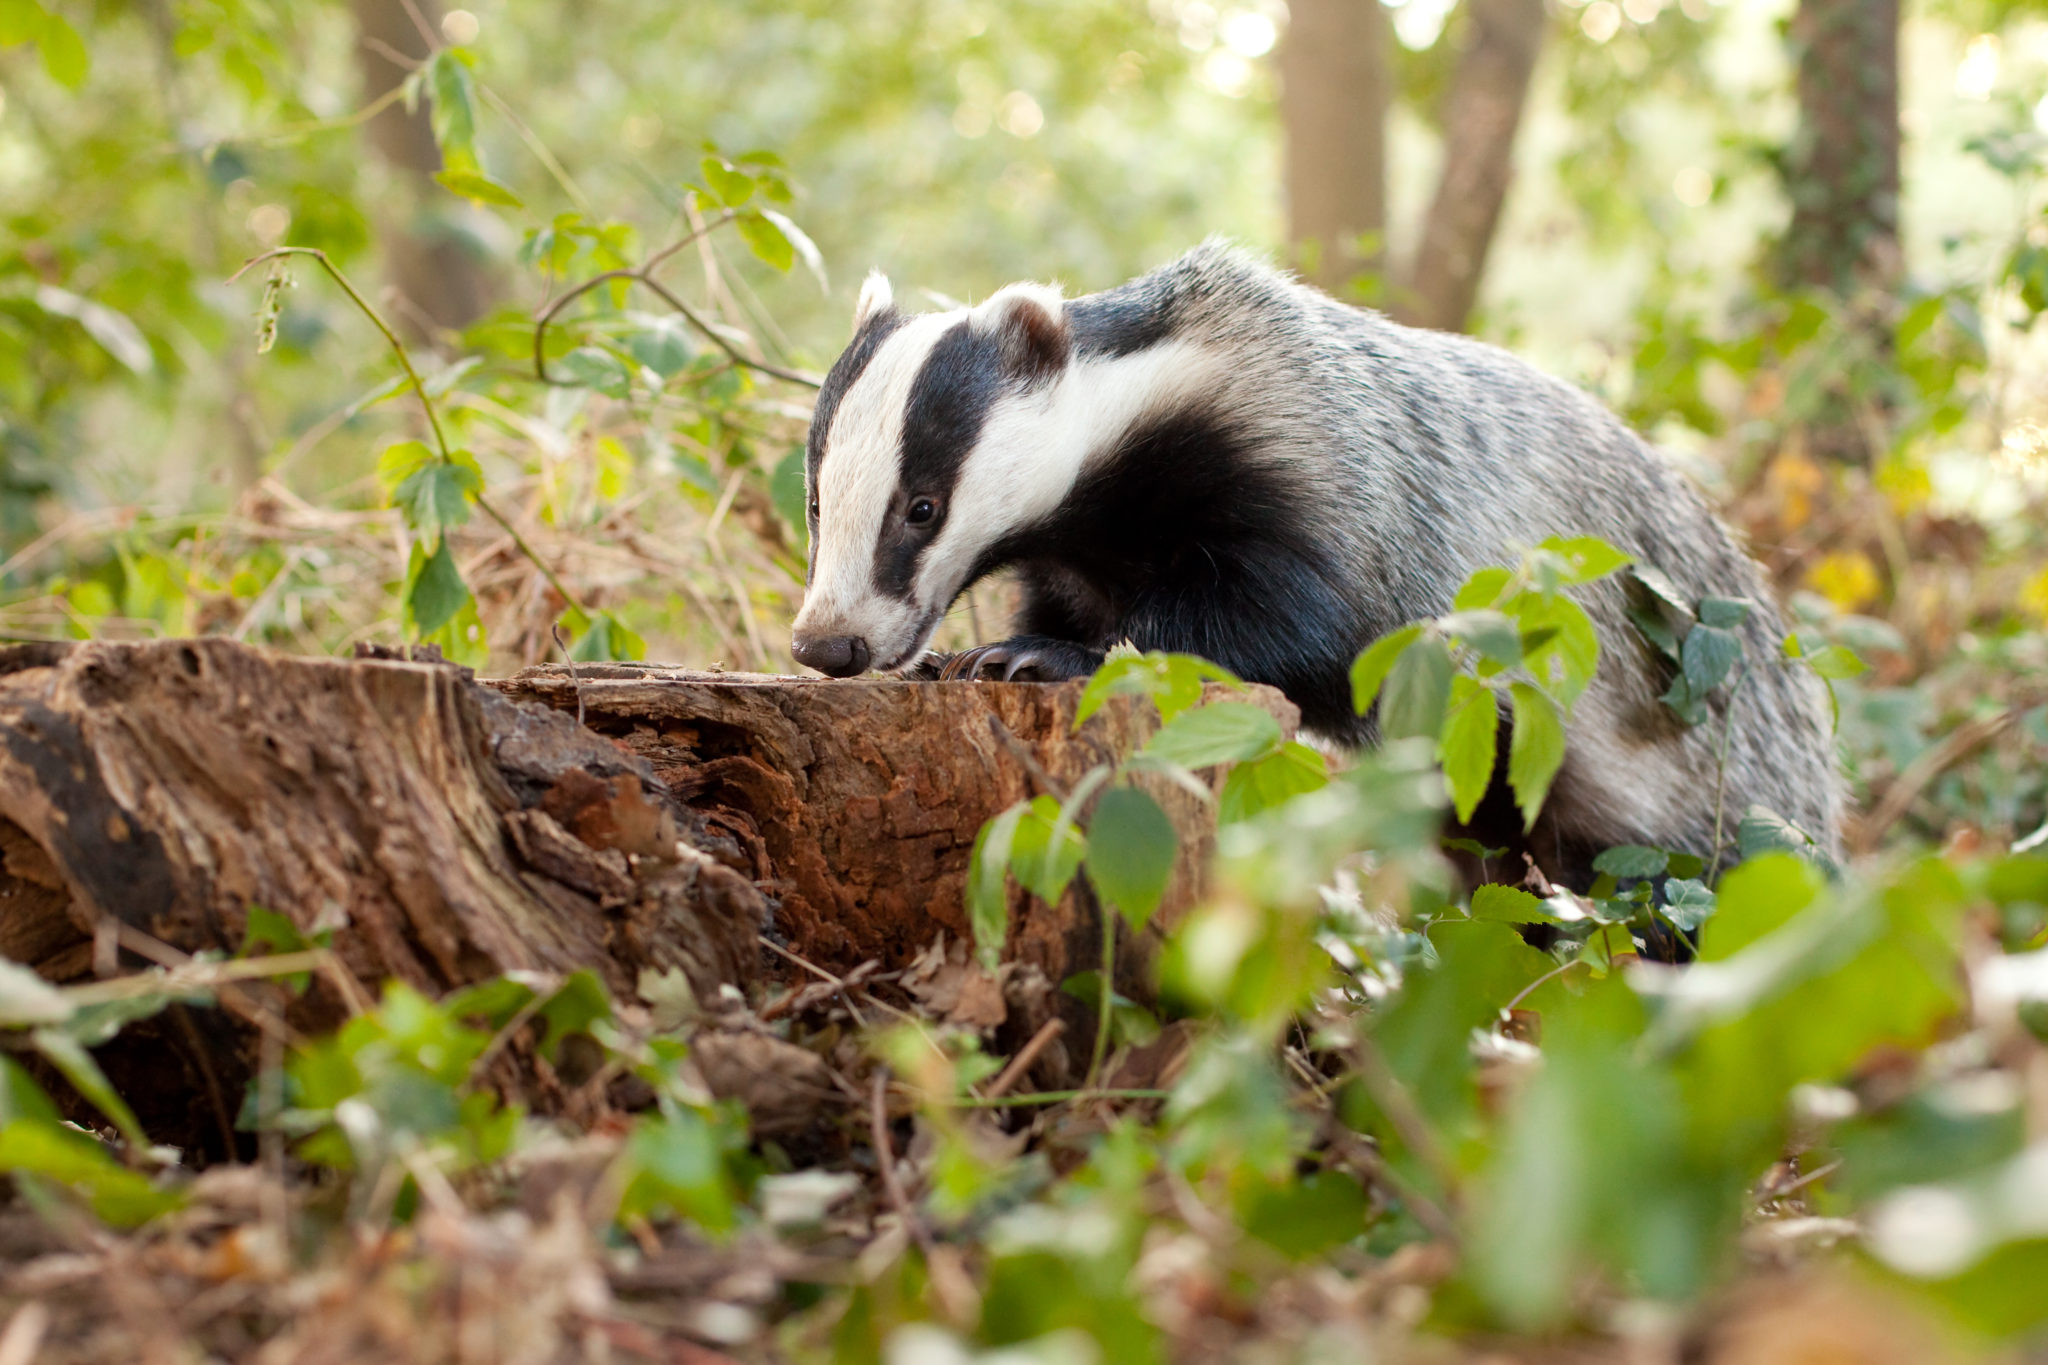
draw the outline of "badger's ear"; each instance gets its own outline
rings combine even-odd
[[[1001,289],[973,311],[976,326],[997,338],[1006,372],[1029,385],[1044,382],[1058,375],[1068,362],[1071,351],[1071,336],[1059,290],[1052,285],[1016,284]]]
[[[893,292],[889,280],[878,268],[870,272],[865,279],[858,298],[853,323],[853,330],[857,333],[872,318],[893,308]]]

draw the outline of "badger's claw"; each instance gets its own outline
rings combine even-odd
[[[1036,637],[1019,637],[1011,640],[978,646],[946,658],[936,676],[942,680],[1054,682],[1090,674],[1101,663],[1101,654],[1068,642]]]

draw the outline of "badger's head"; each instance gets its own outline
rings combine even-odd
[[[886,278],[871,274],[859,297],[852,342],[830,371],[818,398],[808,438],[806,483],[811,550],[807,592],[792,634],[796,661],[838,678],[915,663],[950,604],[974,579],[998,566],[1005,539],[1051,514],[1076,481],[1086,450],[1085,414],[1059,396],[1072,361],[1072,333],[1057,289],[1030,284],[1006,287],[975,308],[907,316],[894,306]]]

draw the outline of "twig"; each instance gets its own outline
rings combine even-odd
[[[1459,1235],[1454,1221],[1444,1209],[1412,1186],[1395,1172],[1380,1152],[1359,1135],[1337,1122],[1331,1125],[1333,1143],[1340,1148],[1338,1157],[1371,1180],[1389,1189],[1431,1234],[1454,1247],[1459,1244]]]
[[[857,1025],[863,1028],[867,1027],[867,1022],[852,998],[852,987],[843,979],[776,943],[765,935],[757,935],[757,942],[791,962],[839,988],[842,996]],[[879,1001],[874,1002],[886,1009],[892,1008]]]
[[[955,1098],[937,1102],[956,1108],[998,1108],[1049,1105],[1078,1101],[1111,1100],[1133,1100],[1154,1101],[1170,1099],[1170,1092],[1162,1089],[1105,1089],[1084,1088],[1065,1090],[1036,1092],[1023,1095]]]
[[[1065,1024],[1061,1019],[1052,1018],[1039,1028],[990,1083],[981,1099],[984,1103],[998,1099],[1005,1094],[1016,1081],[1022,1078],[1043,1050],[1065,1030]]]
[[[621,280],[643,285],[684,318],[697,331],[719,348],[735,364],[814,389],[822,386],[819,378],[749,357],[732,344],[724,334],[668,288],[653,277],[652,272],[667,259],[738,215],[729,209],[649,256],[640,266],[604,271],[583,281],[551,300],[535,318],[534,359],[535,376],[543,383],[556,383],[547,373],[544,347],[547,330],[559,314],[571,303],[604,284]]]
[[[550,628],[555,644],[561,649],[576,694],[577,704],[577,725],[582,728],[585,723],[585,705],[583,689],[574,658],[558,625],[554,625]]]
[[[909,1200],[895,1168],[895,1158],[888,1132],[886,1097],[888,1078],[885,1068],[877,1067],[873,1075],[870,1104],[870,1129],[871,1147],[889,1199],[910,1235],[915,1239],[929,1262],[933,1250],[931,1235]]]

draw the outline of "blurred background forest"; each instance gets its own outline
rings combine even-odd
[[[2009,0],[1431,0],[1125,0],[652,3],[512,3],[0,0],[0,635],[9,640],[208,632],[319,653],[412,634],[495,671],[574,651],[783,672],[803,561],[799,449],[813,381],[842,344],[861,275],[882,267],[906,300],[971,300],[1017,277],[1098,290],[1222,233],[1290,260],[1340,295],[1494,339],[1595,392],[1682,457],[1752,539],[1808,623],[1863,651],[1875,671],[1844,689],[1843,738],[1863,788],[1906,793],[1865,836],[1904,816],[1928,837],[2023,836],[2045,819],[2040,678],[2048,674],[2048,253],[2048,5]],[[287,246],[321,250],[404,341],[439,418],[432,431],[373,321],[307,256],[228,278],[256,253]],[[956,612],[954,639],[995,629],[999,586]]]

